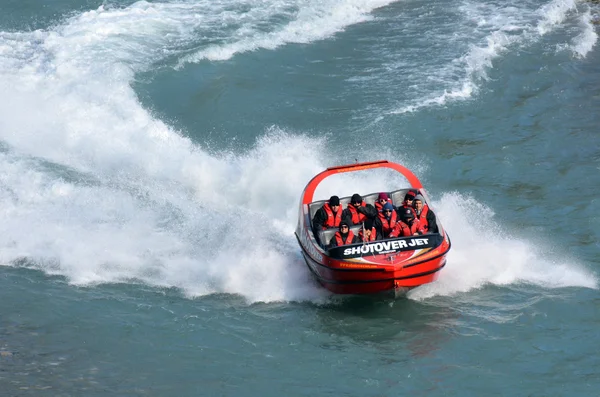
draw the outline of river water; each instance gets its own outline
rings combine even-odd
[[[594,4],[571,0],[472,1],[468,0],[288,0],[58,1],[43,3],[23,0],[4,2],[0,16],[0,384],[3,396],[395,396],[413,394],[425,396],[597,396],[600,388],[599,354],[600,294],[598,290],[600,207],[596,192],[600,182],[600,56]],[[398,162],[413,170],[430,193],[433,207],[454,243],[438,282],[415,289],[401,299],[332,296],[316,284],[302,259],[294,234],[300,194],[311,177],[329,166],[382,159]],[[400,182],[386,173],[333,179],[317,191],[317,198],[398,189]]]

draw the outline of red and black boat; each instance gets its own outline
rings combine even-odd
[[[411,187],[387,192],[393,204],[400,206],[408,189],[417,190],[430,207],[430,201],[426,191],[417,177],[407,167],[385,160],[339,166],[329,168],[315,176],[304,189],[300,202],[298,226],[295,233],[301,247],[307,266],[325,288],[337,294],[370,294],[390,292],[400,295],[415,287],[435,281],[446,262],[446,257],[451,245],[449,237],[437,218],[437,228],[439,232],[415,236],[394,238],[341,246],[328,249],[327,244],[338,229],[334,228],[319,231],[319,240],[315,239],[311,223],[315,213],[327,200],[313,201],[313,195],[318,185],[329,176],[349,172],[355,172],[379,168],[388,168],[403,174]],[[363,196],[364,201],[373,205],[380,191]],[[344,197],[339,199],[343,207],[350,201],[350,197]],[[361,225],[351,227],[356,235]]]

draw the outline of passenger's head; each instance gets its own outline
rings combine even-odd
[[[364,226],[365,230],[371,230],[373,227],[373,221],[371,219],[367,218],[364,223]]]
[[[355,206],[356,207],[360,206],[362,203],[362,197],[358,194],[356,193],[352,195],[351,200],[351,204]]]
[[[417,211],[421,211],[423,207],[424,201],[423,197],[421,195],[417,195],[414,199],[413,201],[413,205],[414,207]]]
[[[417,195],[415,191],[411,190],[409,190],[406,194],[404,198],[404,202],[408,205],[412,205],[412,203],[416,195]]]
[[[383,205],[388,202],[389,198],[387,194],[388,193],[380,193],[378,196],[378,197],[377,201]]]
[[[339,229],[340,233],[345,234],[347,234],[349,231],[349,224],[345,221],[341,221],[339,225]]]
[[[329,206],[333,209],[337,210],[336,206],[337,207],[339,207],[340,203],[340,201],[339,197],[334,195],[335,196],[331,196],[329,200]]]
[[[408,208],[404,208],[401,212],[401,219],[404,221],[411,224],[415,217],[414,212],[412,209]]]
[[[388,218],[392,216],[392,211],[393,213],[394,209],[391,203],[387,202],[382,208],[382,212],[384,215],[384,216]]]

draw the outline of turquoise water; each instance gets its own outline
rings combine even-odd
[[[596,21],[598,10],[585,1],[493,1],[283,0],[134,2],[64,1],[41,5],[30,1],[5,1],[0,18],[0,394],[10,396],[317,396],[473,395],[597,396],[600,385],[598,346],[600,206],[595,191],[600,184],[600,76]],[[331,296],[314,282],[302,259],[294,234],[300,193],[311,177],[330,165],[386,158],[406,165],[421,178],[454,245],[438,282],[415,289],[399,300]],[[389,174],[328,179],[315,198],[395,188],[399,182]]]

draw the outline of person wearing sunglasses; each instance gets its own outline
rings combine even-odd
[[[340,246],[352,244],[359,242],[358,237],[354,235],[354,234],[349,228],[349,224],[345,221],[341,221],[340,226],[339,224],[339,229],[331,239],[329,245],[329,249],[334,248]]]
[[[389,235],[395,227],[397,223],[397,214],[395,209],[392,204],[388,202],[389,203],[384,204],[381,211],[378,215],[376,223],[376,227],[383,238],[388,238]]]
[[[386,203],[388,203],[392,204],[392,202],[387,193],[383,192],[379,193],[378,197],[374,205],[377,211],[380,212],[382,211],[383,207]]]
[[[410,189],[405,195],[404,200],[401,206],[397,209],[399,213],[400,213],[402,209],[411,208],[413,207],[413,202],[415,198],[417,195],[417,191]]]

